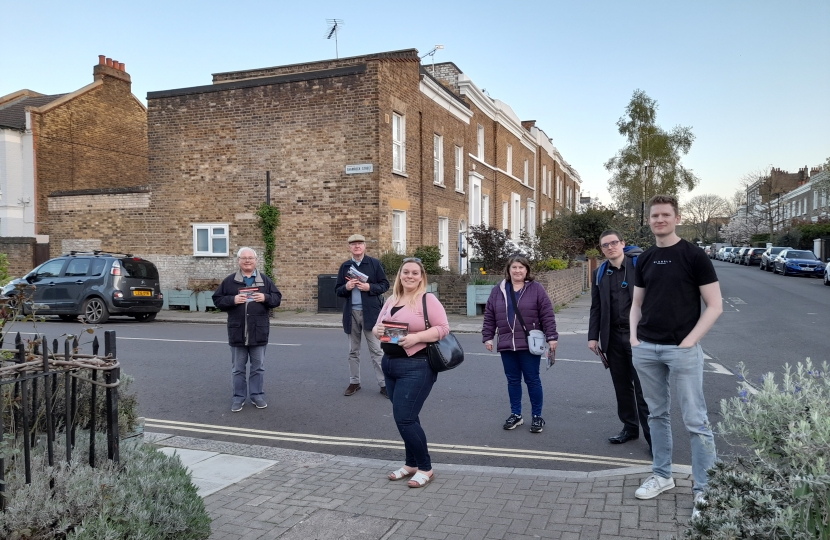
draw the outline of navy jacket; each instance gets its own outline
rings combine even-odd
[[[492,291],[485,307],[484,320],[482,330],[483,342],[491,340],[498,331],[498,338],[497,351],[513,351],[528,350],[527,337],[517,317],[513,328],[508,320],[507,304],[508,300],[506,281],[502,280]],[[553,306],[543,286],[535,281],[526,282],[523,292],[517,299],[517,305],[528,330],[542,330],[545,334],[547,341],[558,341],[559,336],[557,331]]]
[[[238,271],[226,277],[212,296],[215,307],[229,314],[227,324],[229,345],[234,347],[245,346],[262,346],[268,343],[270,327],[269,318],[269,310],[278,307],[281,302],[281,293],[271,280],[258,269],[252,287],[257,287],[265,296],[265,302],[248,302],[240,304],[234,304],[234,298],[242,288],[246,288],[242,272]]]
[[[380,261],[365,254],[357,270],[368,275],[368,282],[371,289],[367,292],[361,291],[364,328],[370,329],[374,327],[383,304],[382,295],[389,289],[390,285]],[[348,270],[354,263],[349,259],[341,265],[335,286],[336,295],[347,298],[343,313],[343,328],[346,335],[351,333],[352,292],[346,289],[346,274]]]

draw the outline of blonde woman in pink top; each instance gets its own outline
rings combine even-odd
[[[381,363],[385,379],[388,396],[393,406],[393,416],[405,445],[406,457],[404,466],[389,474],[388,479],[395,480],[411,477],[407,485],[412,488],[423,487],[434,479],[425,433],[420,424],[419,413],[438,376],[429,366],[425,349],[427,343],[438,341],[449,333],[449,326],[445,310],[436,297],[426,293],[427,279],[421,260],[417,258],[405,258],[393,285],[393,293],[382,308],[373,332],[380,339],[384,355]],[[385,335],[386,329],[385,323],[396,323],[408,325],[406,335],[391,338]],[[431,328],[426,329],[423,310],[423,298],[425,294],[429,319]],[[390,334],[394,333],[393,326],[389,324]]]

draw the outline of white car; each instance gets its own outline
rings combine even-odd
[[[829,259],[825,267],[824,275],[823,279],[824,283],[824,285],[829,286],[830,286],[830,259]]]

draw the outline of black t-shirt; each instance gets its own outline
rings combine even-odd
[[[673,345],[679,345],[696,325],[701,313],[701,299],[699,287],[718,281],[712,262],[700,248],[685,240],[681,239],[677,244],[663,248],[653,246],[639,256],[635,269],[634,285],[645,289],[642,307],[642,316],[637,329],[637,338],[650,343]]]

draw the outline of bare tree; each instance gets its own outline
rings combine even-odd
[[[791,189],[783,176],[774,174],[772,166],[767,166],[755,170],[745,175],[741,181],[747,192],[747,215],[759,215],[763,220],[770,238],[773,237],[776,227],[781,219],[781,197]]]
[[[706,242],[717,236],[717,230],[714,223],[714,218],[722,217],[726,214],[728,204],[727,200],[720,196],[713,194],[703,194],[691,198],[682,208],[681,213],[686,224],[692,227],[701,241]]]
[[[735,191],[732,196],[725,198],[726,203],[725,216],[730,217],[734,216],[738,213],[739,209],[746,205],[746,190],[745,187]]]

